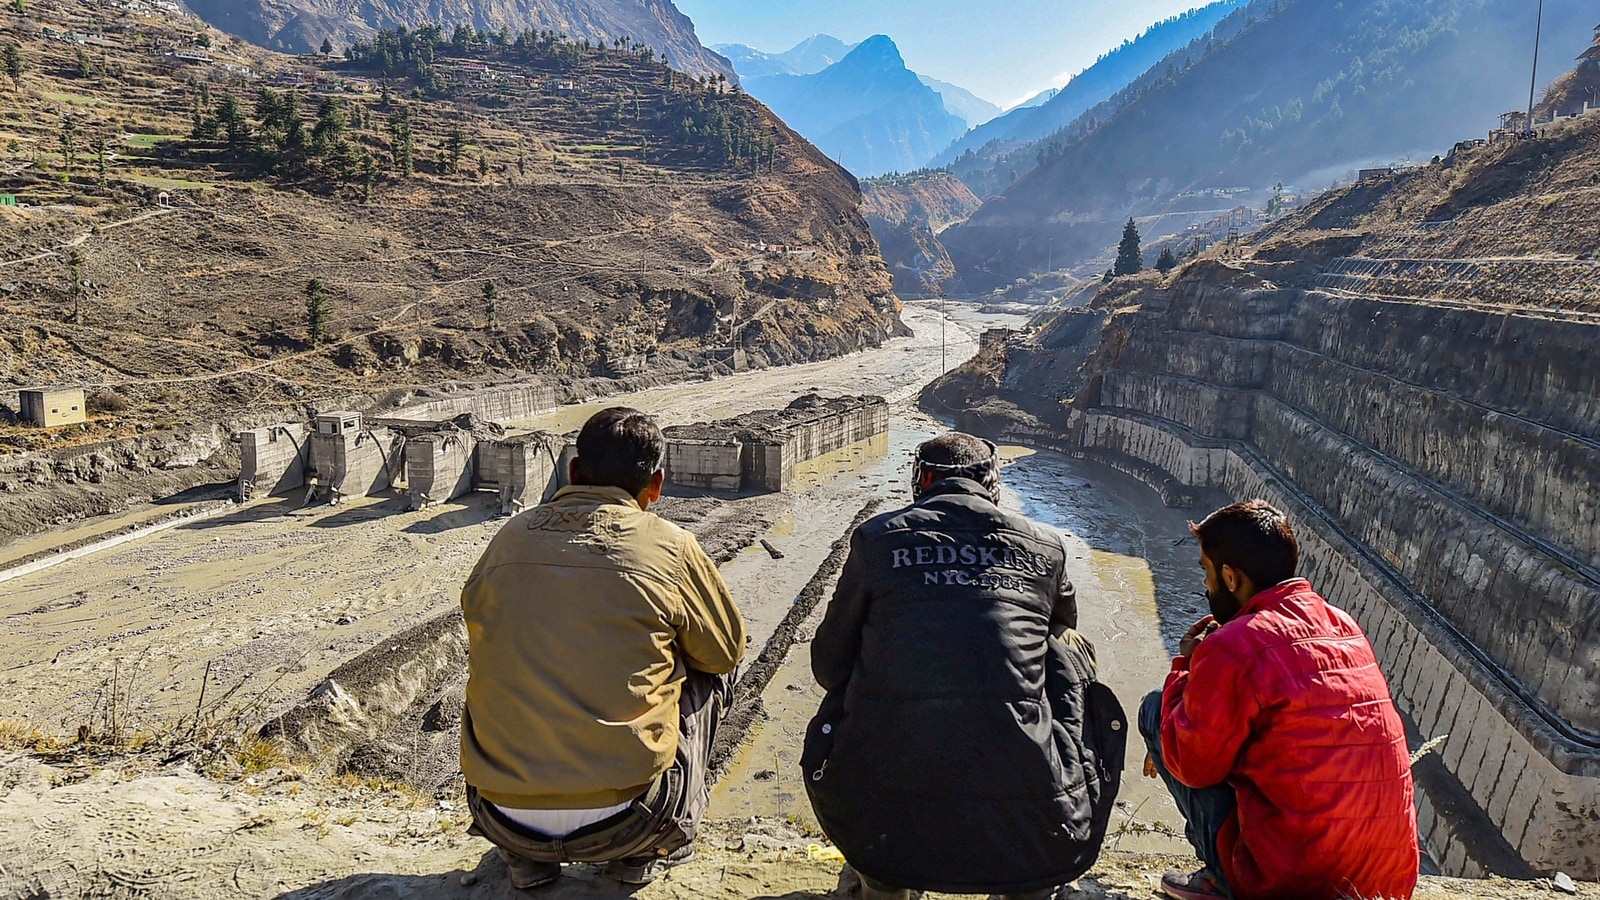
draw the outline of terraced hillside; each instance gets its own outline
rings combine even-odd
[[[0,385],[68,384],[88,388],[96,414],[87,426],[48,433],[0,423],[0,447],[105,451],[96,467],[38,458],[0,472],[12,500],[44,483],[139,467],[159,469],[194,452],[189,437],[216,448],[215,424],[282,418],[284,410],[337,401],[367,404],[443,380],[500,381],[537,376],[568,383],[596,377],[682,378],[708,363],[708,350],[740,344],[758,365],[822,358],[877,344],[899,326],[888,275],[860,212],[857,183],[751,99],[666,68],[648,50],[585,49],[547,35],[508,48],[481,41],[461,50],[422,30],[368,45],[368,57],[350,62],[270,54],[174,13],[69,0],[46,0],[0,15],[0,45],[19,48],[20,84],[0,75],[0,191],[20,201],[0,208]],[[148,443],[191,448],[170,453],[111,444],[140,435]]]
[[[1592,350],[1600,333],[1600,116],[1555,128],[1546,138],[1464,150],[1439,163],[1327,195],[1251,243],[1206,255],[1171,275],[1117,280],[1086,309],[1066,312],[1037,335],[937,386],[928,401],[973,404],[964,422],[1104,460],[1144,478],[1174,505],[1190,503],[1199,489],[1219,489],[1236,498],[1265,497],[1291,509],[1307,552],[1305,571],[1331,600],[1355,613],[1372,639],[1416,741],[1443,738],[1440,754],[1419,768],[1421,824],[1427,846],[1448,873],[1600,875],[1600,425],[1600,369]]]

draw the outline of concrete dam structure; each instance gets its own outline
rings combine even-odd
[[[512,434],[469,411],[438,421],[420,417],[418,409],[407,409],[407,418],[365,419],[356,411],[318,414],[310,426],[293,423],[239,432],[242,463],[239,479],[240,499],[296,492],[308,486],[307,501],[323,498],[337,504],[343,497],[372,495],[402,486],[412,510],[420,510],[481,489],[498,493],[502,514],[511,515],[545,500],[565,484],[576,436],[535,431]],[[796,465],[888,431],[888,404],[880,397],[825,398],[807,394],[781,410],[760,411],[726,422],[667,427],[669,483],[690,489],[730,492],[749,490],[782,491],[792,482]],[[491,410],[502,407],[507,396],[522,398],[523,394],[501,391],[490,394]]]

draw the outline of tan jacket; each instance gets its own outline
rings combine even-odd
[[[716,675],[733,671],[742,656],[746,637],[743,620],[716,568],[689,532],[643,509],[621,488],[574,486],[510,521],[491,542],[463,589],[462,604],[469,636],[469,677],[462,731],[462,768],[467,781],[493,804],[520,809],[591,809],[620,804],[642,793],[673,763],[679,735],[679,697],[686,667]]]

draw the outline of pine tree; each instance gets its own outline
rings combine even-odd
[[[460,126],[454,126],[447,136],[445,148],[447,159],[447,171],[452,174],[458,174],[460,166],[460,161],[464,144],[464,135]]]
[[[75,324],[82,324],[82,303],[87,293],[87,286],[84,276],[84,259],[79,249],[73,249],[69,256],[69,298],[72,304],[71,320]]]
[[[105,191],[107,184],[108,144],[104,136],[100,135],[93,140],[91,146],[96,158],[97,168],[97,190]]]
[[[497,327],[497,302],[498,292],[494,280],[486,280],[482,287],[483,306],[488,329],[492,330]]]
[[[3,55],[4,66],[6,73],[15,86],[20,87],[21,78],[24,71],[24,66],[20,52],[20,47],[16,44],[8,44],[5,49]]]
[[[62,118],[59,134],[59,138],[62,156],[68,171],[73,167],[76,154],[76,124],[70,115]]]
[[[314,346],[320,344],[324,336],[330,315],[329,303],[325,288],[320,279],[314,277],[308,282],[305,292],[307,323],[307,329],[310,343]]]
[[[1157,260],[1156,267],[1162,274],[1168,273],[1177,266],[1178,262],[1177,258],[1170,247],[1164,247]]]
[[[322,56],[331,56],[333,49],[331,42],[328,38],[325,38],[321,45],[320,49]]]
[[[1141,236],[1134,221],[1131,217],[1125,226],[1123,236],[1119,244],[1117,257],[1113,269],[1113,275],[1117,277],[1137,274],[1143,270],[1144,264],[1141,249]]]

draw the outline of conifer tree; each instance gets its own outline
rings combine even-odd
[[[24,71],[24,65],[21,57],[19,45],[13,43],[7,45],[3,53],[3,63],[7,75],[15,86],[20,87],[21,78]]]
[[[1178,261],[1170,247],[1164,247],[1157,260],[1156,267],[1161,273],[1165,274],[1170,272],[1177,266]]]
[[[84,276],[84,259],[80,251],[74,248],[69,255],[69,298],[72,304],[71,320],[75,324],[82,324],[82,303],[87,293],[87,286]]]
[[[322,342],[330,315],[329,303],[325,287],[319,278],[313,278],[308,282],[305,293],[308,338],[313,347]]]
[[[1141,236],[1133,219],[1131,217],[1125,226],[1123,236],[1119,244],[1117,257],[1113,269],[1114,276],[1118,277],[1137,274],[1143,270],[1144,266],[1141,250]]]
[[[483,304],[487,326],[491,331],[497,327],[497,302],[498,292],[494,280],[486,280],[482,287]]]

